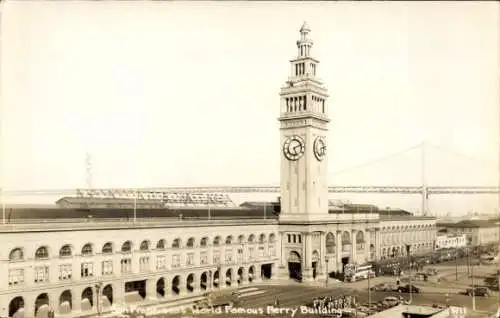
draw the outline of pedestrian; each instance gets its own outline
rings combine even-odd
[[[276,296],[274,306],[277,307],[279,307],[279,300]]]

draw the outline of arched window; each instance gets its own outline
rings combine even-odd
[[[200,247],[204,247],[203,248],[207,247],[208,243],[208,237],[203,237],[200,242]]]
[[[113,246],[111,242],[108,242],[104,244],[102,250],[102,254],[112,254],[113,252]]]
[[[363,231],[358,231],[356,234],[356,239],[357,249],[364,249],[364,235]]]
[[[233,237],[230,235],[226,237],[225,244],[227,245],[231,245],[233,241]]]
[[[127,241],[123,243],[121,248],[121,252],[128,253],[130,253],[132,249],[132,245],[130,241]]]
[[[81,252],[81,255],[84,256],[92,255],[93,253],[93,249],[91,244],[89,243],[88,243],[84,245]]]
[[[239,244],[243,244],[245,242],[245,238],[244,235],[239,235],[238,238],[238,242]]]
[[[255,241],[255,236],[256,235],[252,234],[248,237],[248,243],[254,243]]]
[[[219,246],[221,242],[221,240],[220,236],[218,236],[214,238],[213,243],[214,246]]]
[[[68,257],[72,255],[72,250],[70,245],[65,245],[60,248],[59,255],[61,257]]]
[[[189,238],[186,244],[187,247],[189,248],[193,248],[195,244],[195,240],[192,236],[191,238]]]
[[[14,261],[19,261],[24,259],[24,254],[22,249],[20,248],[16,248],[12,250],[9,255],[9,260]]]
[[[173,241],[172,246],[172,248],[176,249],[180,248],[180,240],[181,239],[177,238]]]
[[[264,243],[266,238],[265,234],[260,234],[259,238],[259,242],[260,244]]]
[[[140,247],[140,251],[148,251],[149,249],[149,241],[145,240],[141,242]]]
[[[325,242],[326,252],[328,254],[334,254],[335,252],[335,245],[336,247],[335,241],[335,237],[333,233],[328,233],[326,236]]]
[[[166,244],[164,239],[160,239],[157,244],[156,247],[158,249],[165,249]]]
[[[347,245],[351,244],[351,240],[350,233],[346,231],[345,230],[342,234],[342,243],[343,245]]]
[[[44,246],[43,246],[39,248],[38,248],[35,253],[35,259],[45,259],[49,257],[48,248]]]

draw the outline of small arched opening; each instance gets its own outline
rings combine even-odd
[[[226,286],[231,286],[232,280],[232,269],[228,269],[226,272],[225,277],[225,282]]]
[[[255,275],[255,268],[252,264],[252,267],[251,265],[248,271],[248,280],[250,283],[253,282]]]
[[[84,311],[88,311],[92,309],[93,305],[93,292],[91,287],[87,287],[82,291],[81,300],[82,298],[81,306],[81,310]]]
[[[200,277],[200,287],[202,290],[206,290],[208,286],[208,276],[207,272],[203,272]]]
[[[195,287],[195,275],[191,273],[191,274],[188,275],[186,281],[186,288],[188,292],[188,293],[192,293],[194,291]]]
[[[220,274],[220,270],[219,269],[215,271],[213,275],[213,286],[214,288],[218,288],[220,283],[219,278]]]
[[[240,267],[237,272],[237,282],[238,284],[242,284],[244,279],[244,268],[242,267]]]
[[[113,288],[111,284],[108,284],[103,288],[102,293],[103,307],[109,307],[113,305]]]
[[[165,279],[163,278],[159,278],[156,284],[156,291],[161,297],[165,297]]]
[[[181,281],[180,280],[180,276],[175,276],[172,281],[172,291],[173,295],[179,295],[180,291],[180,285]]]

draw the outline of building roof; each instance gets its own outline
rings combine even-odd
[[[434,308],[429,306],[425,306],[405,305],[402,304],[391,308],[377,313],[368,317],[379,318],[403,318],[411,316],[413,318],[418,318],[437,317],[436,315],[446,310],[447,309]]]
[[[98,219],[129,219],[134,217],[139,218],[177,218],[181,216],[185,218],[230,218],[238,219],[259,218],[277,218],[280,210],[280,203],[276,201],[247,201],[237,206],[229,205],[226,196],[210,197],[211,202],[205,202],[204,198],[195,198],[190,196],[188,201],[172,201],[170,197],[164,200],[156,199],[113,198],[99,197],[86,198],[78,197],[64,197],[55,202],[58,205],[37,207],[21,206],[6,207],[6,217],[9,222],[16,223],[28,220],[83,219],[89,218]],[[381,219],[388,219],[415,218],[410,212],[399,209],[380,209],[376,206],[370,204],[334,203],[330,201],[329,208],[329,214],[378,214]],[[176,203],[171,205],[168,203]]]
[[[65,219],[83,219],[87,218],[100,219],[123,219],[142,218],[177,218],[181,217],[188,218],[232,218],[237,219],[260,218],[278,218],[275,214],[272,206],[266,208],[226,207],[209,208],[205,207],[157,208],[147,207],[146,208],[138,206],[135,210],[129,207],[97,208],[24,208],[20,209],[6,208],[6,217],[8,222],[13,222],[25,220],[42,220]]]
[[[438,223],[437,226],[448,228],[486,228],[497,227],[499,223],[489,220],[466,220],[462,221],[453,223]]]

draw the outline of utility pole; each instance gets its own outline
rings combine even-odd
[[[467,247],[466,250],[467,256],[466,254],[467,260],[467,275],[469,279],[470,276],[470,258],[469,247]]]
[[[368,277],[368,307],[370,310],[370,312],[372,307],[371,292],[371,276],[369,272]]]
[[[471,264],[471,271],[472,289],[472,310],[475,311],[476,311],[475,294],[475,290],[474,273],[474,264]]]
[[[427,189],[426,168],[426,144],[425,140],[424,140],[421,145],[421,175],[422,193],[421,212],[423,216],[426,216],[428,211],[427,203],[428,197]]]
[[[329,274],[329,270],[328,265],[329,260],[327,256],[325,256],[326,273],[325,287],[328,287]]]
[[[411,272],[411,245],[407,243],[406,248],[409,264],[409,302],[412,303],[413,294],[412,291],[413,289],[411,277],[412,273]]]

